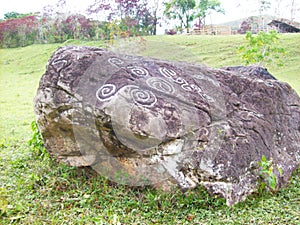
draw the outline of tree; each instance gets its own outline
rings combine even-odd
[[[199,27],[200,29],[202,24],[203,26],[205,23],[205,19],[209,12],[211,11],[215,11],[221,13],[225,13],[224,9],[221,6],[221,4],[219,0],[200,0],[196,8],[197,9],[196,18],[200,19],[199,20]]]
[[[154,0],[153,5],[153,6],[149,8],[150,14],[152,18],[152,34],[155,35],[156,35],[157,31],[157,28],[158,22],[161,18],[159,14],[161,13],[161,10],[160,5],[162,4],[162,0]]]
[[[147,33],[148,26],[152,23],[152,19],[149,11],[147,7],[147,0],[117,0],[113,1],[107,0],[95,0],[94,4],[88,8],[88,14],[100,14],[105,16],[107,21],[113,23],[120,26],[120,31],[125,32],[129,31],[130,35],[142,34]]]
[[[22,15],[20,13],[14,12],[9,12],[4,14],[4,18],[5,20],[10,19],[15,19],[20,17]]]
[[[0,45],[3,47],[16,47],[29,45],[35,43],[37,39],[39,22],[36,16],[23,16],[25,17],[17,18],[13,19],[13,18],[0,22]]]
[[[126,18],[127,17],[135,18],[141,14],[145,10],[147,3],[147,1],[143,0],[113,0],[115,1],[107,0],[95,0],[95,1],[87,10],[89,14],[95,14],[102,13],[106,14],[106,20],[110,21],[114,20],[119,19],[121,20]]]
[[[71,14],[67,7],[66,2],[66,0],[57,0],[59,1],[55,4],[51,5],[47,5],[43,7],[42,16],[43,17],[52,18],[52,19],[60,17],[64,17],[68,14]]]
[[[187,29],[187,32],[189,32],[190,22],[194,20],[195,16],[195,8],[196,4],[195,0],[171,0],[170,2],[164,3],[165,5],[165,9],[164,14],[170,19],[179,19],[180,23],[180,28],[183,29],[183,27]]]
[[[29,16],[33,16],[35,15],[34,13],[30,13],[24,14],[13,11],[14,12],[9,12],[4,14],[4,20],[13,19],[15,19]]]
[[[69,15],[65,20],[61,21],[61,23],[63,26],[63,32],[66,37],[66,39],[87,39],[94,35],[93,33],[92,26],[92,21],[84,16],[79,14],[72,14],[74,15]]]

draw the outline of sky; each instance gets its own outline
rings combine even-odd
[[[238,19],[243,18],[254,15],[258,15],[258,12],[255,7],[258,1],[259,0],[220,0],[222,6],[225,10],[225,15],[218,13],[212,13],[207,19],[206,24],[210,23],[215,24],[232,21]],[[47,5],[54,5],[59,1],[57,0],[1,0],[0,5],[0,18],[3,18],[5,13],[9,12],[14,11],[21,13],[38,12],[42,11],[43,7]],[[88,6],[92,4],[95,0],[66,0],[68,10],[78,13],[84,13]],[[281,0],[281,4],[279,8],[280,10],[277,14],[285,18],[290,19],[290,10],[287,6],[288,2],[291,2],[291,0]],[[275,11],[274,6],[280,1],[276,0],[270,0],[273,6],[273,8],[264,13],[274,15]],[[296,21],[300,22],[300,13],[297,13]],[[300,8],[300,3],[298,3],[298,8]]]

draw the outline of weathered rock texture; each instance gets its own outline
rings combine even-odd
[[[139,57],[121,56],[102,49],[85,47],[63,47],[56,51],[49,61],[46,72],[43,76],[35,99],[35,111],[38,123],[47,151],[62,161],[77,166],[91,166],[97,171],[115,181],[133,185],[142,185],[149,184],[167,189],[177,184],[183,190],[203,185],[212,193],[224,196],[230,205],[243,200],[257,188],[259,168],[258,163],[264,155],[273,159],[274,171],[278,180],[278,188],[287,183],[292,173],[299,166],[300,152],[300,99],[288,84],[278,81],[267,72],[259,68],[245,67],[217,69],[196,65],[156,60]],[[277,167],[282,168],[282,176],[278,172]]]

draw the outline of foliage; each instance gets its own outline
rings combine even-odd
[[[201,27],[204,23],[206,17],[210,11],[214,11],[222,13],[224,13],[224,11],[221,6],[221,4],[219,0],[200,0],[199,2],[194,0],[171,0],[170,2],[166,2],[165,5],[165,9],[164,14],[170,19],[177,19],[181,22],[179,28],[181,29],[186,28],[188,33],[189,32],[190,22],[194,21],[194,19],[198,18],[199,22],[198,26]]]
[[[35,15],[30,13],[28,14],[24,14],[13,11],[14,12],[9,12],[4,14],[4,18],[5,20],[12,19],[20,18],[28,16],[30,16]]]
[[[210,11],[213,11],[221,13],[225,13],[224,9],[221,6],[221,4],[219,0],[200,0],[196,8],[197,11],[195,17],[199,19],[199,27],[203,24],[205,24],[205,19]]]
[[[61,33],[67,37],[64,37],[63,41],[70,39],[88,39],[94,36],[93,25],[92,21],[84,16],[79,14],[73,14],[75,15],[70,15],[65,19],[59,21],[59,19],[56,19],[54,27],[59,28],[60,25],[61,27]]]
[[[268,161],[265,155],[263,155],[260,162],[259,161],[259,166],[261,167],[260,171],[260,175],[263,180],[268,186],[271,190],[275,191],[277,187],[277,178],[275,174],[274,175],[273,162],[272,158],[269,160]],[[280,175],[282,174],[282,170],[281,168],[277,166],[277,170],[278,169]]]
[[[25,14],[14,12],[7,13],[5,21],[0,21],[0,43],[1,47],[21,47],[33,44],[42,43],[62,43],[70,39],[89,40],[95,40],[104,39],[112,41],[117,38],[128,37],[151,35],[155,35],[160,17],[162,0],[154,0],[153,4],[148,4],[147,0],[117,0],[113,1],[105,0],[95,0],[94,4],[89,7],[88,12],[91,14],[100,14],[101,18],[106,17],[106,22],[94,21],[79,14],[71,14],[67,12],[62,12],[59,8],[66,10],[66,4],[65,0],[60,0],[56,6],[47,6],[41,15]],[[165,3],[166,8],[165,13],[169,18],[178,18],[181,22],[180,29],[189,28],[196,15],[200,18],[204,18],[209,10],[220,11],[220,3],[216,0],[201,0],[198,9],[196,9],[196,0],[173,0],[169,3]]]
[[[164,14],[170,19],[179,19],[180,23],[180,29],[187,28],[187,32],[190,26],[190,22],[194,20],[195,13],[194,9],[196,5],[196,4],[195,0],[172,0],[169,2],[164,3],[165,7],[165,9]]]
[[[127,31],[123,31],[121,25],[119,24],[123,22],[121,21],[113,21],[107,24],[109,25],[107,26],[109,33],[109,45],[113,45],[116,38],[120,37],[123,38],[128,38],[129,36],[129,32]]]
[[[115,0],[114,2],[107,0],[95,0],[94,4],[89,7],[88,12],[91,14],[105,13],[107,17],[105,20],[110,21],[118,19],[122,20],[126,17],[130,17],[132,18],[136,16],[136,15],[140,15],[143,11],[146,3],[145,1],[137,0],[128,0],[130,1],[122,0]]]
[[[33,133],[32,136],[32,137],[28,142],[28,144],[31,148],[35,154],[37,156],[43,158],[46,156],[48,156],[48,154],[44,146],[41,134],[38,128],[36,121],[32,121],[31,125],[31,129]]]
[[[108,0],[95,0],[94,4],[89,7],[88,12],[91,14],[101,14],[101,16],[105,15],[106,21],[120,25],[119,29],[123,32],[127,32],[131,36],[152,34],[156,33],[157,17],[151,13],[148,7],[148,4],[146,0],[129,0],[131,1],[123,0],[116,0],[112,2]],[[110,25],[114,27],[114,24]]]
[[[66,0],[59,0],[57,4],[44,7],[42,14],[22,14],[15,12],[10,12],[5,14],[5,20],[0,22],[0,47],[6,48],[9,47],[21,47],[33,44],[44,43],[61,43],[70,39],[85,40],[90,40],[109,39],[108,23],[91,20],[83,15],[67,13]]]
[[[277,31],[270,31],[269,33],[263,32],[259,32],[259,34],[255,35],[248,31],[246,35],[247,44],[239,47],[238,50],[246,65],[253,64],[266,67],[269,64],[276,62],[278,66],[283,66],[283,61],[279,58],[285,53],[285,49],[283,47],[279,47],[278,41],[279,39]]]
[[[35,43],[36,38],[37,40],[39,23],[36,16],[32,15],[14,19],[9,19],[2,22],[0,22],[0,45],[4,47],[13,47],[24,46]]]
[[[159,21],[162,17],[162,8],[160,6],[162,5],[162,1],[164,0],[154,0],[153,2],[154,4],[152,6],[148,7],[149,15],[151,19],[151,24],[149,24],[150,32],[150,34],[155,35],[157,34],[157,26],[159,23]]]
[[[12,19],[8,19],[0,22],[0,45],[5,48],[6,47],[20,47],[30,45],[36,43],[60,43],[65,41],[69,39],[92,39],[96,37],[96,32],[98,28],[102,26],[102,24],[91,20],[82,15],[78,14],[70,14],[72,15],[53,18],[45,16],[41,18],[34,15],[26,16],[18,18]]]
[[[0,217],[6,213],[8,209],[6,208],[8,207],[7,196],[5,189],[0,187]]]

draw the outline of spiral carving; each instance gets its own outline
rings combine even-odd
[[[129,66],[126,68],[130,69],[131,74],[135,77],[145,77],[149,75],[148,69],[147,71],[145,68],[144,68],[137,66]]]
[[[113,58],[109,58],[108,61],[111,65],[119,67],[125,62],[120,59],[115,57],[111,57]]]
[[[112,84],[107,84],[103,85],[101,88],[100,87],[96,93],[96,97],[101,101],[104,101],[109,99],[114,96],[117,91],[116,88],[116,86]]]
[[[163,79],[159,78],[151,78],[147,80],[147,85],[148,83],[149,87],[154,88],[154,89],[165,93],[172,94],[175,92],[174,87],[170,83]]]
[[[146,107],[150,107],[154,106],[157,101],[157,99],[155,95],[150,91],[146,90],[142,90],[138,88],[135,88],[131,90],[131,96],[135,104],[140,105]]]

